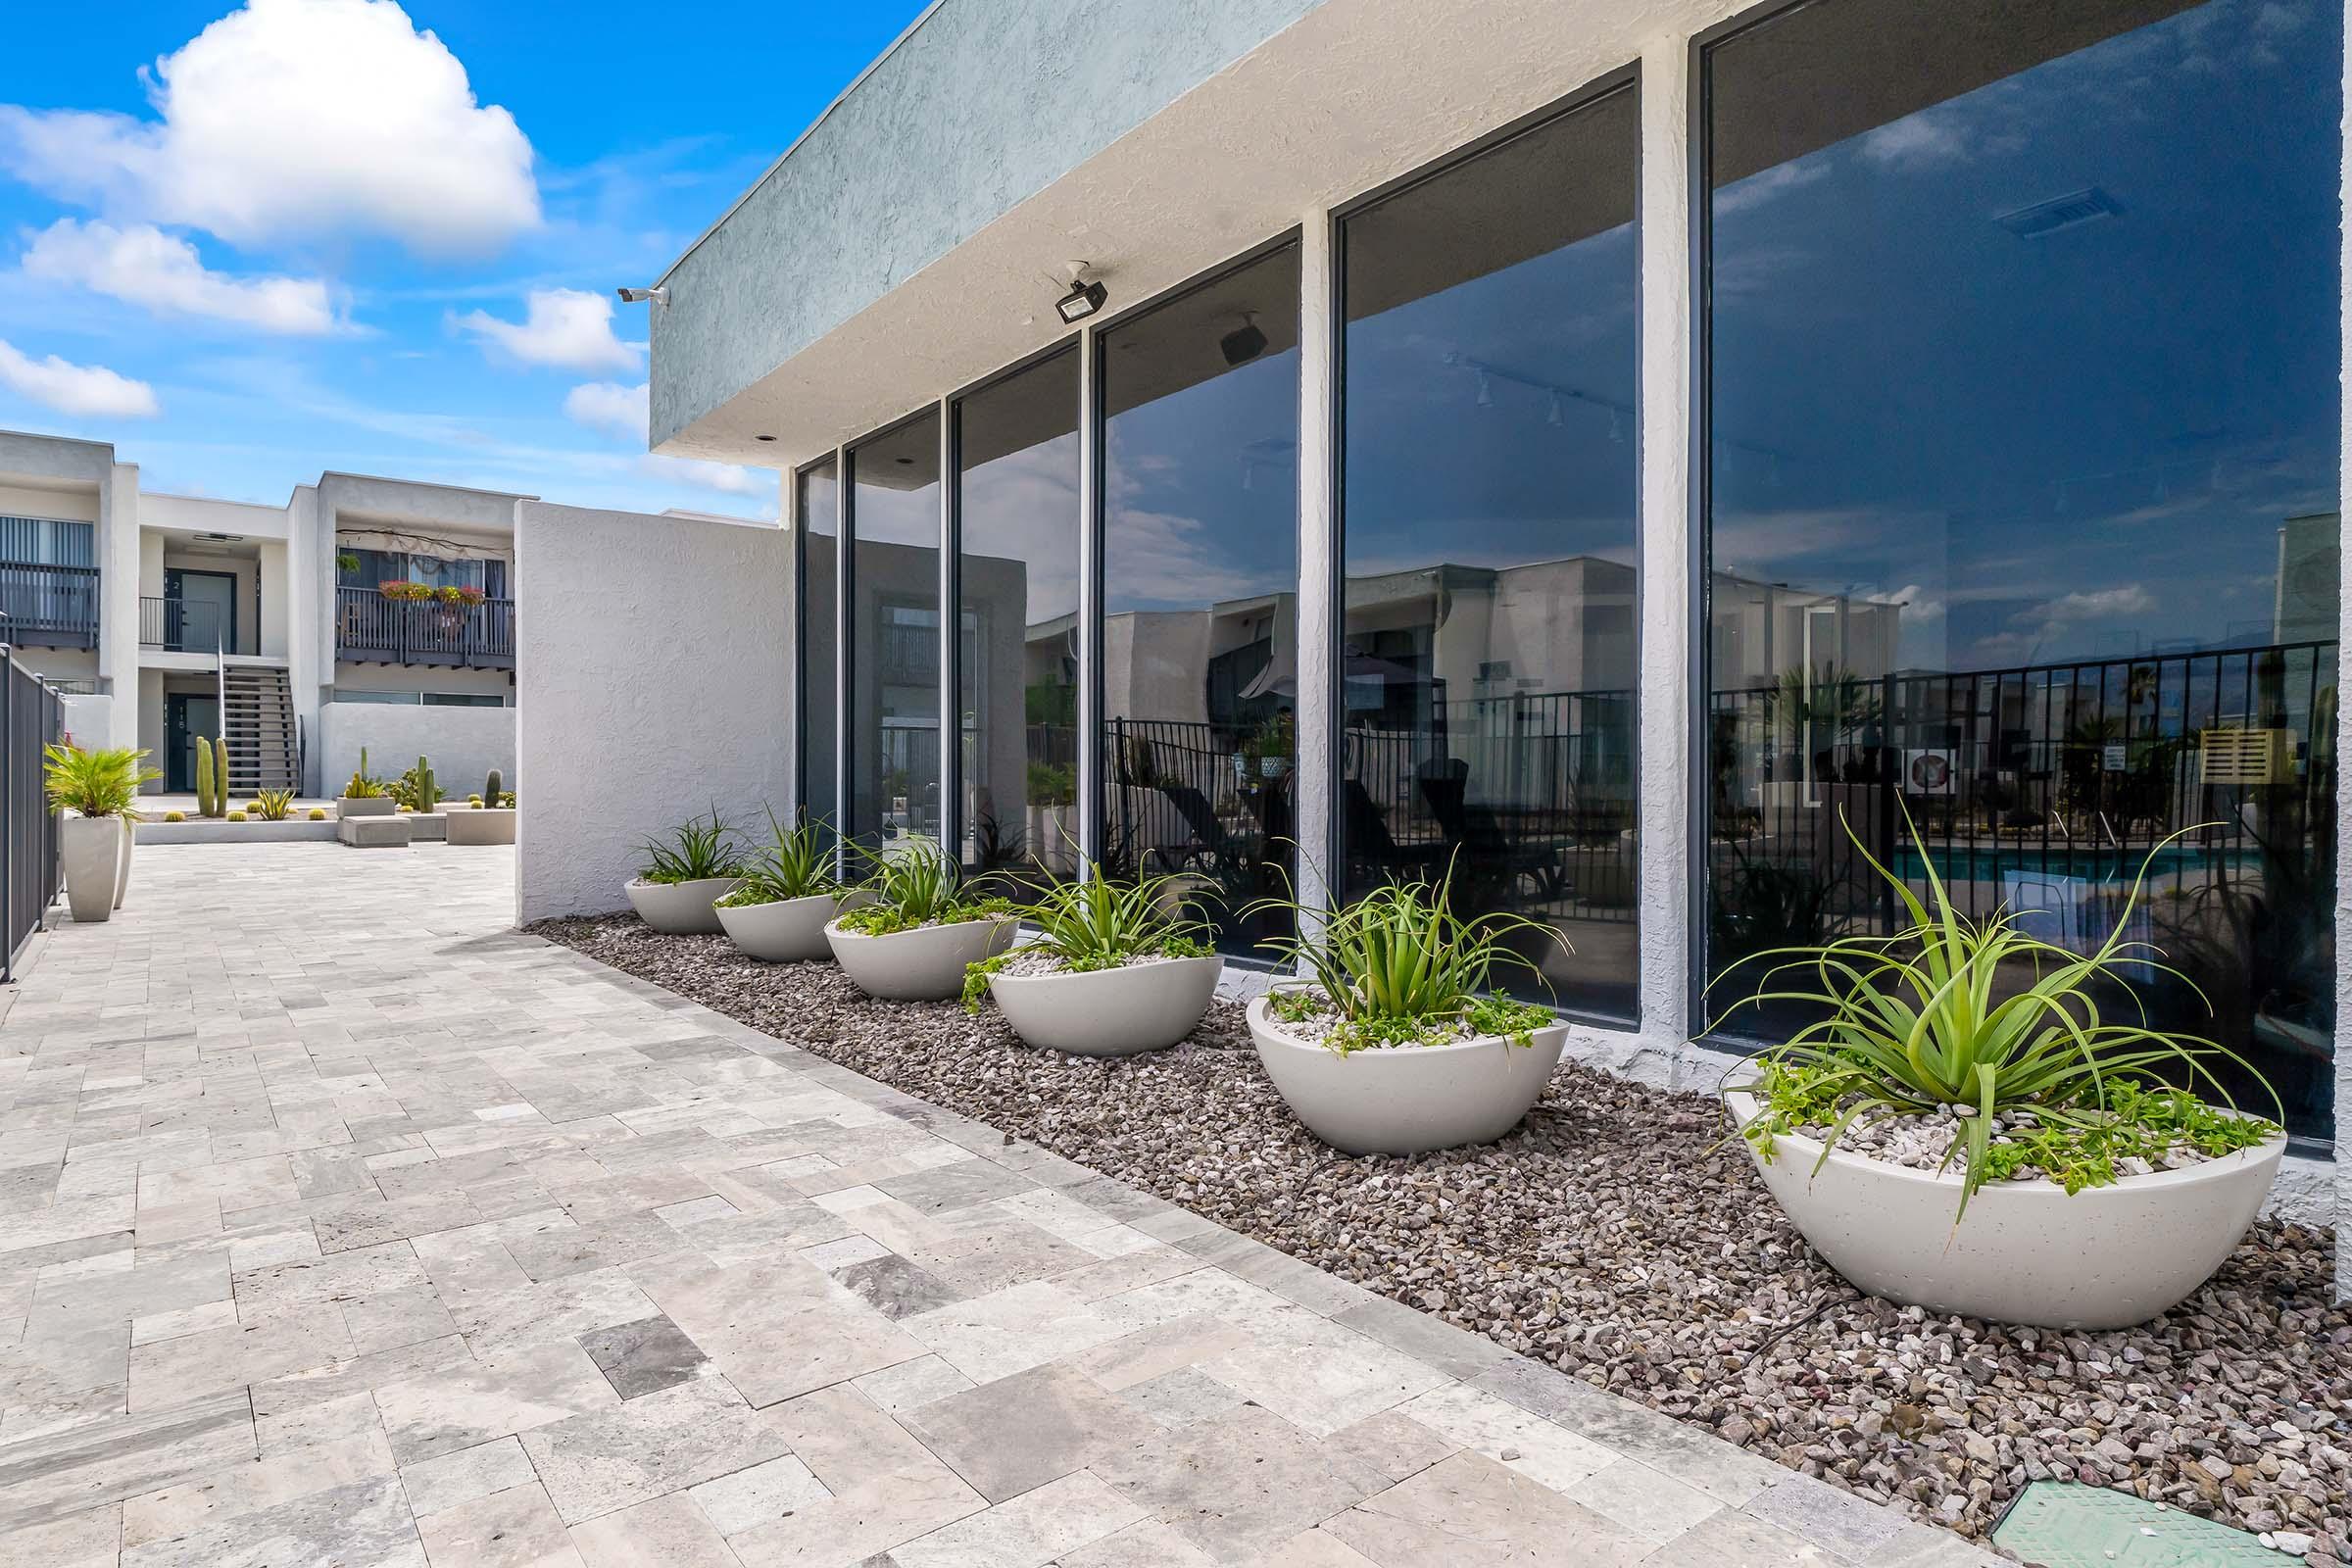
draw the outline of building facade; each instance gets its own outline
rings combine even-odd
[[[330,471],[294,490],[283,508],[142,491],[137,468],[101,444],[0,431],[0,635],[29,666],[66,690],[69,727],[84,744],[144,747],[162,774],[149,788],[157,794],[192,791],[196,736],[226,739],[232,789],[331,793],[369,747],[371,769],[395,771],[425,751],[449,779],[514,764],[514,538],[518,496]]]
[[[941,0],[670,270],[651,319],[654,445],[664,453],[783,467],[793,529],[799,802],[861,842],[935,836],[973,865],[1066,871],[1061,839],[1110,866],[1183,870],[1241,904],[1291,877],[1311,901],[1449,868],[1470,899],[1551,924],[1544,985],[1594,1055],[1687,1072],[1788,1028],[1788,1016],[1730,1010],[1718,976],[1775,945],[1888,928],[1897,909],[1873,858],[1918,890],[1940,879],[1972,912],[2028,908],[2061,946],[2104,935],[2146,867],[2132,931],[2164,951],[2112,1001],[2229,1049],[2228,1089],[2288,1122],[2299,1157],[2325,1160],[2336,1140],[2344,16],[2324,0],[1207,0],[1186,5]],[[1221,943],[1249,962],[1276,931],[1229,913]]]

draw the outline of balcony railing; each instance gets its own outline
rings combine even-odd
[[[140,646],[173,652],[213,654],[224,648],[220,606],[214,602],[143,597],[139,601]]]
[[[426,665],[512,668],[514,663],[514,607],[512,599],[487,599],[475,605],[386,598],[378,589],[346,587],[337,589],[337,657],[354,662]]]
[[[65,648],[94,648],[97,644],[99,612],[99,571],[97,567],[0,562],[0,640],[19,646]]]

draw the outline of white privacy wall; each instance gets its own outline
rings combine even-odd
[[[786,812],[792,788],[790,534],[779,527],[606,512],[525,502],[516,528],[517,571],[518,922],[626,907],[623,885],[639,864],[638,845],[713,806],[736,822],[764,824],[763,804]]]
[[[408,771],[421,754],[429,760],[442,794],[461,802],[483,789],[489,768],[501,769],[505,789],[517,789],[516,709],[333,702],[318,707],[317,760],[321,795],[338,795],[358,766],[362,748],[367,748],[369,773],[386,780]]]

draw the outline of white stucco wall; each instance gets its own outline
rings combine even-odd
[[[323,794],[334,795],[357,768],[361,747],[368,748],[369,772],[382,779],[403,774],[422,755],[428,757],[443,794],[462,800],[482,790],[488,769],[496,766],[505,774],[505,789],[517,789],[515,709],[328,702],[318,707],[315,762]]]
[[[622,886],[639,864],[638,844],[713,806],[735,821],[760,820],[763,803],[784,813],[792,804],[790,535],[782,529],[529,504],[522,505],[517,529],[517,736],[522,804],[518,821],[517,921],[626,906]]]

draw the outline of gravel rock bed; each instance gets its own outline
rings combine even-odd
[[[1936,1113],[1887,1116],[1851,1125],[1838,1143],[1839,1152],[1863,1154],[1906,1167],[1934,1171],[1959,1167],[1961,1162],[1951,1157],[1952,1147],[1964,1137],[1965,1119],[1947,1110]],[[2124,1174],[2148,1174],[2157,1169],[2182,1169],[2207,1162],[2208,1156],[2184,1140],[2170,1147],[2160,1159],[2153,1161],[2133,1156],[2117,1158],[2115,1167]],[[2035,1125],[2030,1115],[2021,1118],[1993,1117],[1991,1142],[2006,1145],[2013,1125]],[[2022,1182],[2049,1180],[2037,1166],[2022,1166],[2007,1180]],[[1794,1129],[1799,1135],[1820,1141],[1826,1139],[1831,1129],[1827,1124],[1808,1124]]]
[[[2156,1323],[2119,1332],[2057,1334],[1929,1315],[1859,1294],[1813,1254],[1772,1202],[1708,1098],[1654,1090],[1565,1062],[1524,1127],[1495,1146],[1415,1157],[1347,1157],[1297,1125],[1258,1067],[1239,1007],[1219,1002],[1193,1038],[1168,1051],[1120,1059],[1066,1056],[1021,1046],[992,1008],[974,1019],[955,1004],[871,1003],[830,964],[769,966],[745,959],[720,937],[662,937],[625,915],[540,923],[533,931],[842,1064],[1131,1183],[1349,1280],[1428,1311],[1804,1472],[1980,1538],[2029,1480],[2055,1478],[2121,1488],[2250,1530],[2312,1534],[2312,1565],[2352,1562],[2352,1310],[2331,1303],[2332,1243],[2326,1233],[2264,1221],[2205,1289]]]

